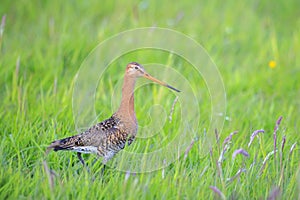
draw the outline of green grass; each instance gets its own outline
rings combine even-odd
[[[299,118],[300,108],[300,54],[300,4],[298,0],[262,1],[255,0],[250,2],[229,0],[221,3],[215,0],[208,3],[186,2],[169,3],[158,1],[122,1],[114,3],[110,1],[68,1],[29,1],[23,0],[14,3],[2,0],[0,8],[0,17],[7,15],[3,34],[0,38],[0,175],[0,199],[158,199],[213,199],[217,194],[211,190],[209,186],[216,186],[226,198],[237,199],[266,199],[273,189],[279,189],[280,193],[277,197],[285,199],[299,199],[300,182],[299,165],[300,122]],[[185,160],[184,155],[165,169],[143,174],[128,174],[109,168],[101,178],[99,163],[91,166],[91,174],[84,170],[78,161],[75,153],[66,152],[52,153],[46,158],[49,167],[57,173],[52,190],[49,184],[49,178],[43,166],[45,148],[55,139],[62,138],[76,133],[72,110],[72,95],[75,75],[84,59],[97,44],[113,35],[125,30],[146,26],[154,26],[170,28],[187,34],[204,46],[217,65],[224,81],[227,99],[226,116],[230,117],[230,121],[226,120],[220,136],[220,142],[214,146],[210,154],[201,155],[201,141],[195,141]],[[99,120],[109,117],[112,113],[110,96],[115,86],[124,73],[113,66],[107,73],[97,91],[96,111],[101,113]],[[171,107],[174,96],[165,105],[163,95],[170,95],[166,89],[155,86],[148,86],[137,92],[136,99],[137,118],[142,124],[148,121],[142,117],[154,102]],[[141,63],[157,62],[163,64],[178,66],[184,76],[189,76],[190,71],[185,70],[184,63],[177,58],[162,52],[143,51],[136,54],[130,54],[114,62],[111,66],[125,65],[130,58]],[[283,116],[277,135],[277,150],[276,157],[272,156],[267,161],[264,170],[260,173],[265,157],[274,150],[273,139],[273,132],[276,120]],[[225,138],[236,129],[239,133],[234,135],[222,162],[218,166],[217,162],[223,149],[222,144]],[[204,83],[194,84],[205,97],[200,106],[204,114],[209,113],[210,102],[205,101],[207,93]],[[264,129],[265,133],[255,138],[250,148],[247,147],[252,132],[258,129]],[[248,159],[239,154],[233,161],[232,155],[235,150],[243,147],[249,154]],[[137,140],[135,146],[139,150],[147,149],[150,143]],[[241,167],[247,170],[231,182],[227,180],[235,175]],[[194,135],[201,135],[208,124],[204,121]],[[267,64],[272,60],[276,61],[276,67],[272,70]],[[286,142],[282,152],[281,141],[286,135]],[[95,157],[85,156],[90,165]],[[297,141],[295,149],[290,154],[290,147]],[[163,140],[161,144],[165,145],[169,141]],[[165,130],[170,130],[171,126],[167,126]],[[162,133],[165,139],[168,133]],[[193,83],[193,75],[189,77]]]

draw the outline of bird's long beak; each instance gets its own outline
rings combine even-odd
[[[171,89],[177,92],[179,92],[181,91],[177,89],[159,80],[153,77],[147,73],[144,73],[143,77],[148,79],[161,85]]]

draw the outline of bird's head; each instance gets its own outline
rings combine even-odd
[[[142,65],[139,64],[135,62],[132,62],[128,64],[126,68],[126,74],[131,77],[135,78],[143,76],[145,74],[145,70]]]
[[[143,66],[135,62],[132,62],[128,64],[126,68],[126,74],[131,77],[135,78],[142,77],[146,78],[161,85],[169,88],[177,92],[181,92],[179,90],[157,79],[152,76],[146,72]]]

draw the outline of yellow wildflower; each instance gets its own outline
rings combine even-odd
[[[276,62],[274,60],[270,60],[272,61],[269,61],[269,67],[272,69],[276,67]]]

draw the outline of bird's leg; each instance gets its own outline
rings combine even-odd
[[[89,174],[90,173],[90,169],[89,168],[86,164],[83,158],[82,157],[82,156],[80,152],[77,152],[77,156],[80,161],[87,170]]]
[[[80,152],[77,152],[77,156],[80,161],[83,165],[84,166],[86,166],[85,161],[84,161]]]
[[[101,173],[101,177],[105,176],[104,175],[104,172],[106,167],[106,163],[107,163],[109,159],[105,158],[104,157],[101,164],[102,166]]]
[[[103,165],[101,171],[101,176],[103,177],[106,166],[105,164],[101,164]]]

